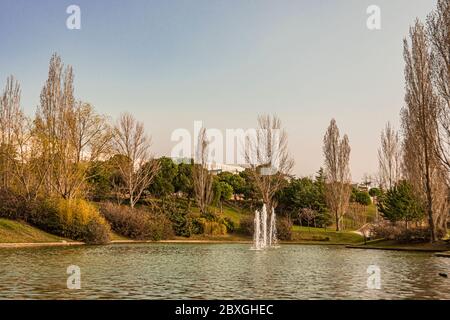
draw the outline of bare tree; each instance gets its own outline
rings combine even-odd
[[[439,126],[437,132],[439,136],[436,147],[438,156],[445,167],[447,171],[447,178],[449,178],[450,168],[450,0],[438,0],[437,5],[437,9],[428,16],[427,25],[427,34],[430,42],[431,56],[430,56],[432,72],[432,78],[436,93],[438,97],[438,120]]]
[[[379,172],[380,180],[382,188],[390,189],[400,180],[401,176],[401,144],[398,132],[396,132],[389,122],[388,122],[385,128],[381,134],[381,147],[378,151],[379,168]]]
[[[0,165],[1,187],[12,190],[23,197],[28,200],[36,197],[43,182],[43,173],[48,165],[39,161],[40,153],[33,138],[31,121],[25,115],[20,104],[21,92],[19,83],[15,80],[13,76],[8,77],[5,89],[0,99]]]
[[[149,186],[159,169],[159,162],[154,160],[152,155],[150,154],[151,138],[145,134],[143,123],[136,121],[134,117],[127,113],[123,113],[114,128],[113,145],[113,150],[116,155],[120,155],[123,157],[115,157],[121,161],[116,161],[116,165],[125,185],[126,195],[129,200],[130,205],[133,209],[136,204],[140,200],[145,189]]]
[[[402,110],[402,123],[405,137],[404,144],[404,154],[405,172],[407,177],[423,200],[426,205],[426,209],[430,231],[431,241],[437,241],[439,232],[445,232],[448,212],[447,207],[448,188],[445,182],[445,172],[435,151],[439,139],[438,126],[439,102],[433,90],[431,61],[429,51],[428,43],[423,25],[417,20],[415,24],[410,30],[411,48],[406,38],[404,42],[405,76],[406,85],[405,106]]]
[[[0,169],[1,187],[6,189],[10,187],[11,181],[11,172],[13,164],[12,160],[15,150],[14,131],[21,126],[21,122],[23,115],[23,113],[20,107],[20,98],[21,92],[19,83],[15,80],[13,76],[7,78],[6,86],[0,99]]]
[[[199,133],[198,138],[197,144],[195,152],[195,159],[193,167],[193,183],[195,198],[196,202],[200,209],[201,214],[203,215],[207,214],[208,208],[213,198],[213,192],[212,188],[213,180],[212,174],[209,172],[208,168],[209,142],[207,137],[206,128],[202,128]]]
[[[311,222],[313,222],[313,226],[316,227],[316,219],[318,215],[316,211],[310,208],[301,208],[298,213],[298,217],[301,223],[302,220],[306,220],[307,224],[307,227],[310,228]]]
[[[292,169],[294,163],[289,154],[288,147],[288,137],[286,132],[283,128],[280,119],[275,115],[262,115],[258,117],[258,127],[253,136],[247,137],[247,144],[245,147],[245,156],[247,164],[250,166],[251,177],[263,201],[266,205],[270,214],[277,205],[273,196],[285,185]]]
[[[68,137],[67,124],[65,120],[69,110],[73,109],[75,101],[73,95],[73,73],[70,66],[65,69],[60,57],[54,53],[50,60],[48,78],[41,92],[40,101],[36,114],[34,132],[39,141],[42,152],[42,161],[49,164],[49,170],[46,171],[44,186],[47,194],[61,194],[65,197],[63,187],[60,183],[63,179],[64,165],[61,160],[64,159],[68,151]]]
[[[96,113],[92,105],[88,103],[78,102],[77,103],[69,120],[68,127],[70,133],[71,143],[74,148],[74,159],[75,163],[80,163],[86,161],[92,163],[106,154],[110,153],[110,144],[112,136],[112,131],[105,117]]]
[[[64,198],[72,198],[81,194],[89,177],[89,163],[94,164],[106,150],[111,137],[109,127],[105,118],[96,114],[91,105],[81,102],[76,102],[73,93],[73,72],[70,66],[65,68],[60,57],[55,54],[50,61],[48,80],[42,90],[41,97],[41,102],[36,115],[34,132],[41,145],[43,161],[51,167],[46,171],[45,184],[47,193],[59,195]]]
[[[20,121],[22,126],[17,126],[14,131],[14,137],[16,142],[16,146],[12,161],[13,164],[12,173],[14,177],[14,183],[16,192],[26,200],[34,200],[39,196],[48,170],[50,166],[47,162],[43,161],[43,154],[38,141],[34,136],[32,122],[27,117],[23,116]]]
[[[325,173],[326,177],[325,194],[327,205],[335,217],[336,229],[338,231],[342,230],[343,218],[348,208],[351,189],[351,179],[349,165],[350,150],[349,141],[347,135],[340,139],[340,134],[335,120],[332,119],[324,137],[324,144],[323,149],[325,160]]]

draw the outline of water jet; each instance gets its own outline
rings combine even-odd
[[[273,207],[269,219],[268,218],[267,208],[265,203],[261,209],[261,210],[255,210],[254,229],[253,244],[252,249],[257,250],[261,250],[263,249],[277,247],[278,242],[277,238],[276,223],[276,218],[275,211]]]

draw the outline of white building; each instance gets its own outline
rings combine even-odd
[[[214,172],[212,173],[218,174],[222,172],[231,172],[229,173],[237,174],[245,170],[246,169],[242,166],[230,164],[222,164],[216,163],[212,162],[214,163],[208,163],[207,166],[208,170]]]

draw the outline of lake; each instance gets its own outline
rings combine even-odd
[[[162,243],[158,244],[118,244],[102,246],[56,247],[9,249],[0,249],[0,299],[295,299],[450,299],[450,279],[439,276],[439,272],[450,273],[450,259],[435,257],[430,253],[348,249],[340,246],[312,245],[283,245],[279,248],[265,251],[252,251],[247,244],[184,244]],[[67,267],[71,265],[78,265],[81,271],[81,289],[67,289]],[[381,271],[381,289],[367,289],[367,269],[369,265],[378,265]]]

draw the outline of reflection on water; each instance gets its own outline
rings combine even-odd
[[[450,279],[439,277],[438,272],[450,273],[450,259],[434,257],[432,254],[388,251],[347,249],[335,246],[285,245],[276,250],[258,251],[249,250],[249,245],[231,244],[129,244],[120,245],[60,248],[0,249],[0,299],[161,299],[450,299]],[[69,265],[78,265],[81,269],[81,290],[69,290],[66,286],[67,275],[66,270]],[[381,290],[367,290],[367,267],[373,264],[381,268]]]

